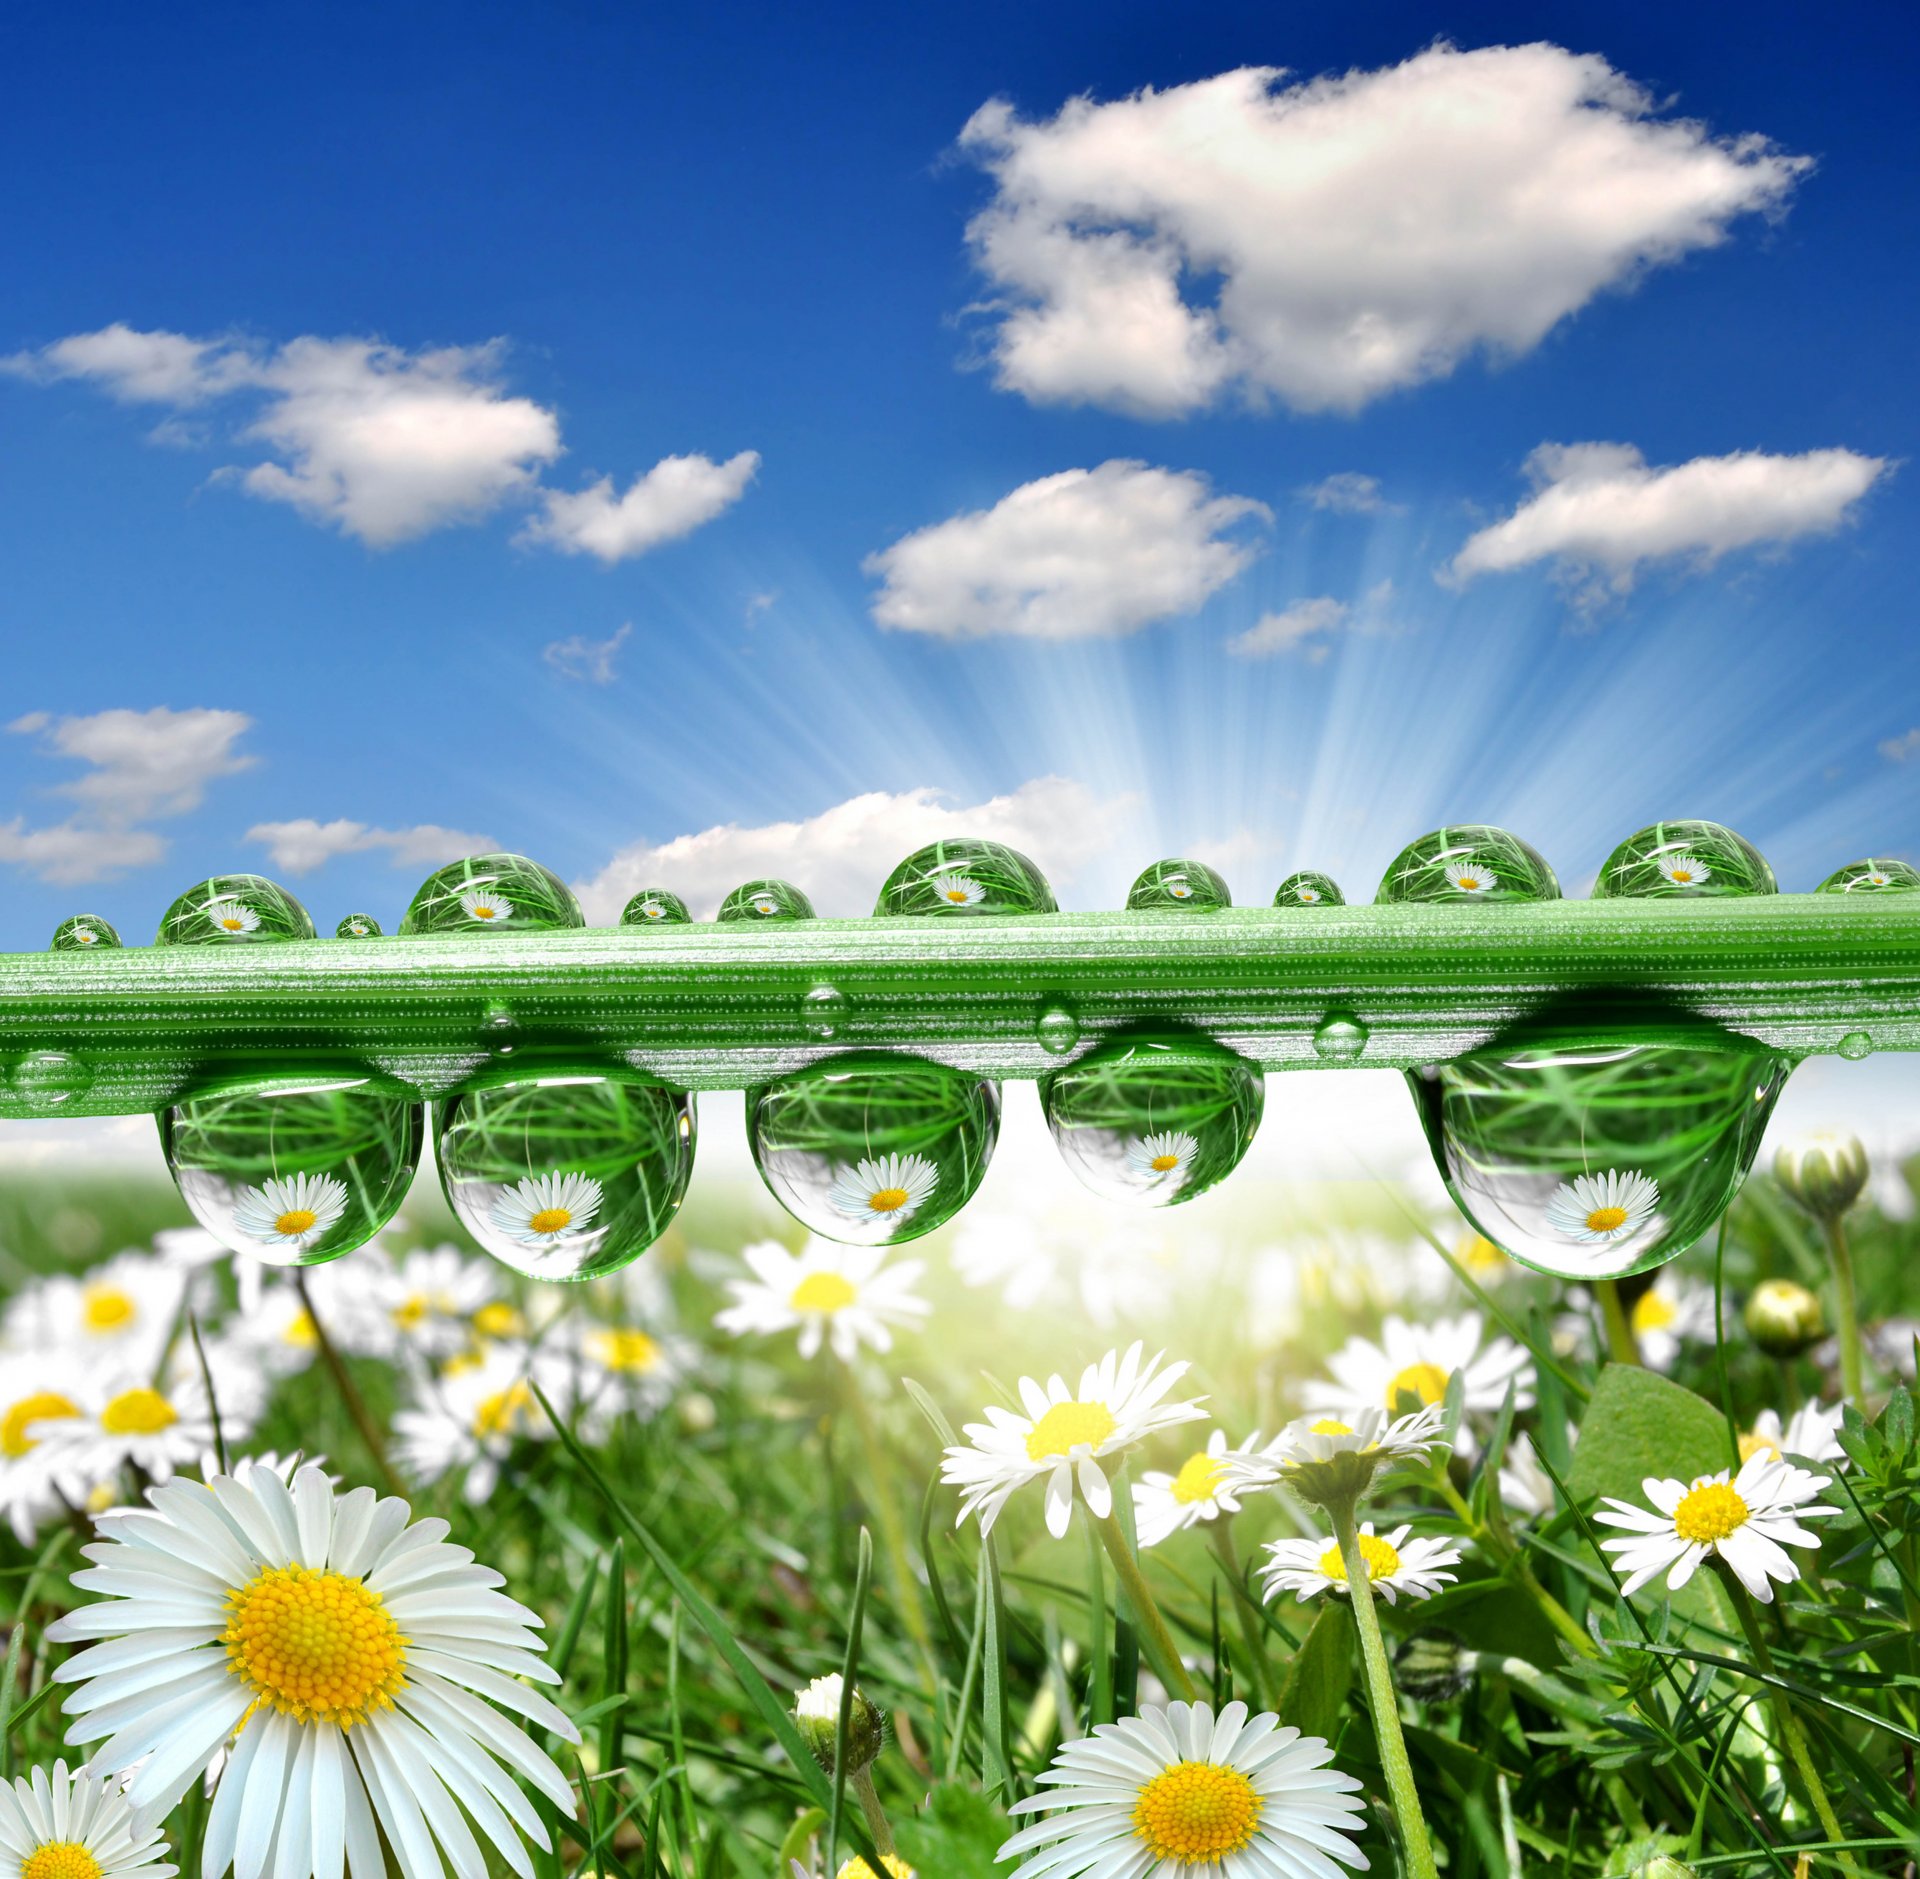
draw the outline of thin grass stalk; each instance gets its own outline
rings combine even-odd
[[[1103,1517],[1091,1516],[1137,1621],[1142,1643],[1149,1663],[1171,1693],[1187,1702],[1198,1702],[1199,1693],[1181,1658],[1133,1551],[1112,1511]]]

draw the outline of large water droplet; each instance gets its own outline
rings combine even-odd
[[[1437,1164],[1460,1210],[1479,1232],[1526,1266],[1567,1279],[1615,1277],[1661,1265],[1695,1242],[1724,1212],[1749,1168],[1790,1067],[1787,1059],[1729,1037],[1703,1035],[1700,1045],[1548,1041],[1507,1044],[1413,1073],[1408,1078]]]
[[[27,1108],[42,1111],[52,1111],[85,1094],[93,1083],[93,1070],[82,1060],[62,1052],[40,1051],[28,1054],[15,1065],[10,1080],[12,1094]]]
[[[1866,1032],[1856,1031],[1843,1035],[1838,1047],[1839,1054],[1844,1058],[1853,1061],[1863,1060],[1872,1054],[1873,1046],[1871,1038]]]
[[[1390,865],[1375,896],[1377,902],[1474,903],[1557,900],[1561,893],[1553,870],[1535,849],[1507,831],[1488,825],[1461,825],[1437,830],[1408,845]]]
[[[554,1071],[491,1080],[441,1101],[435,1149],[444,1191],[461,1222],[483,1249],[518,1272],[542,1280],[590,1280],[631,1263],[664,1233],[684,1197],[694,1160],[695,1110],[691,1095],[629,1075]]]
[[[754,1157],[767,1186],[795,1219],[826,1238],[854,1244],[892,1244],[916,1238],[949,1220],[973,1196],[992,1156],[999,1125],[998,1086],[971,1074],[909,1057],[855,1054],[813,1065],[754,1093],[749,1102],[749,1129]]]
[[[1126,903],[1127,910],[1166,910],[1204,912],[1232,906],[1231,893],[1223,877],[1204,863],[1176,857],[1158,861],[1142,872],[1130,888]]]
[[[453,933],[467,935],[491,931],[517,932],[563,930],[584,927],[584,916],[571,890],[550,870],[526,857],[505,852],[463,858],[431,874],[415,893],[398,930],[402,936]]]
[[[1762,855],[1733,830],[1716,823],[1696,819],[1652,824],[1621,843],[1604,863],[1592,891],[1593,898],[1711,898],[1776,893],[1778,888],[1772,870]]]
[[[644,888],[632,896],[623,909],[620,919],[621,926],[660,926],[690,924],[691,917],[684,901],[676,895],[663,889]]]
[[[1322,1022],[1313,1035],[1313,1049],[1322,1060],[1335,1063],[1356,1062],[1364,1052],[1370,1033],[1364,1023],[1348,1013],[1332,1014]]]
[[[177,897],[164,914],[154,942],[158,946],[241,944],[315,938],[315,927],[305,907],[287,891],[262,876],[241,874],[211,877]]]
[[[814,908],[805,893],[792,883],[776,878],[767,878],[744,883],[726,895],[715,916],[718,923],[807,920],[815,917]]]
[[[1064,1056],[1075,1048],[1081,1036],[1081,1028],[1077,1015],[1066,1003],[1051,1003],[1042,1010],[1036,1022],[1036,1036],[1043,1049],[1054,1056]]]
[[[275,1265],[312,1265],[336,1258],[370,1239],[394,1216],[412,1181],[424,1143],[424,1105],[364,1078],[255,1078],[209,1088],[169,1108],[158,1117],[163,1151],[184,1200],[199,1223],[235,1251]]]
[[[1277,907],[1344,905],[1344,895],[1329,875],[1313,871],[1299,871],[1288,876],[1278,885],[1273,898],[1273,905]]]
[[[996,916],[1051,912],[1058,910],[1051,889],[1036,865],[1026,855],[1002,844],[968,837],[939,841],[917,851],[896,867],[882,886],[875,907],[875,916],[941,915]]]
[[[1104,1196],[1159,1208],[1193,1199],[1233,1171],[1249,1147],[1263,1110],[1264,1086],[1259,1069],[1208,1039],[1177,1033],[1154,1033],[1111,1041],[1042,1080],[1041,1093],[1049,1127],[1066,1162],[1083,1184]]]
[[[56,928],[48,949],[55,952],[68,950],[83,951],[120,949],[123,943],[116,929],[109,922],[90,914],[82,914],[67,919]]]
[[[834,1038],[848,1017],[849,1001],[839,988],[829,984],[813,986],[802,998],[802,1019],[804,1028],[810,1036],[822,1041]]]
[[[382,927],[370,914],[352,912],[343,917],[335,929],[335,938],[354,940],[382,937]]]
[[[1920,871],[1909,864],[1895,859],[1867,858],[1846,865],[1829,876],[1815,891],[1823,894],[1909,892],[1920,890]]]

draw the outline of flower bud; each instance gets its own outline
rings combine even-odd
[[[1787,1194],[1808,1212],[1823,1220],[1833,1221],[1851,1207],[1864,1189],[1870,1171],[1866,1151],[1857,1137],[1821,1130],[1790,1143],[1777,1152],[1773,1172]]]
[[[844,1679],[837,1673],[814,1679],[805,1690],[796,1692],[794,1719],[801,1735],[824,1771],[830,1775],[834,1772],[836,1738]],[[885,1717],[856,1687],[849,1710],[846,1775],[850,1778],[863,1772],[877,1759],[884,1745]]]
[[[1825,1334],[1824,1314],[1818,1298],[1805,1287],[1789,1279],[1771,1278],[1759,1283],[1747,1300],[1743,1316],[1748,1335],[1761,1350],[1776,1358],[1793,1358],[1815,1345]]]

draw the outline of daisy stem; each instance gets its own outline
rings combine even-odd
[[[294,1284],[314,1334],[315,1343],[337,1391],[388,1492],[404,1498],[404,1489],[388,1459],[381,1433],[316,1308],[303,1268],[293,1269]]]
[[[1229,1584],[1238,1614],[1249,1662],[1249,1670],[1258,1707],[1262,1712],[1269,1708],[1266,1654],[1261,1620],[1252,1603],[1232,1533],[1232,1517],[1223,1512],[1210,1525],[1212,1541],[1221,1568]]]
[[[1414,1785],[1398,1710],[1398,1700],[1379,1624],[1367,1565],[1357,1537],[1354,1500],[1348,1499],[1327,1508],[1339,1547],[1366,1673],[1375,1735],[1392,1807],[1399,1824],[1410,1879],[1438,1879],[1436,1863],[1419,1798]]]
[[[1628,1315],[1621,1299],[1617,1280],[1602,1279],[1594,1282],[1602,1313],[1611,1361],[1638,1366],[1642,1361]]]
[[[1842,1214],[1822,1215],[1822,1224],[1833,1267],[1836,1321],[1843,1397],[1857,1407],[1862,1406],[1863,1366],[1853,1262]]]
[[[843,1392],[864,1449],[873,1485],[871,1504],[882,1537],[902,1621],[926,1664],[932,1663],[932,1638],[898,1505],[895,1476],[868,1403],[852,1364],[841,1363]]]
[[[889,1823],[877,1795],[870,1769],[862,1769],[848,1776],[848,1784],[859,1803],[877,1851],[884,1857],[895,1853],[896,1845]]]
[[[1135,1556],[1112,1510],[1094,1520],[1139,1624],[1143,1646],[1155,1672],[1174,1696],[1190,1703],[1199,1701],[1199,1692],[1186,1669]]]
[[[1539,1582],[1527,1557],[1504,1526],[1477,1519],[1468,1501],[1457,1491],[1443,1463],[1434,1468],[1434,1486],[1477,1546],[1499,1558],[1510,1579],[1535,1601],[1545,1618],[1561,1637],[1583,1656],[1597,1656],[1596,1644],[1564,1605]]]

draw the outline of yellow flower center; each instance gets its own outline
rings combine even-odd
[[[396,1326],[405,1331],[418,1330],[433,1314],[450,1315],[453,1302],[444,1294],[414,1293],[393,1308],[391,1314]]]
[[[85,1845],[75,1841],[51,1841],[41,1844],[20,1866],[20,1879],[102,1879],[103,1870],[98,1860]]]
[[[873,1868],[861,1856],[856,1856],[842,1863],[836,1879],[874,1879]],[[896,1854],[882,1855],[882,1866],[891,1879],[918,1879],[915,1870]]]
[[[1193,1455],[1182,1465],[1172,1485],[1172,1496],[1176,1502],[1184,1505],[1213,1500],[1226,1471],[1224,1462],[1208,1453],[1202,1452]]]
[[[228,1593],[229,1621],[221,1637],[232,1673],[256,1696],[255,1708],[266,1704],[301,1723],[332,1722],[347,1729],[388,1707],[404,1684],[407,1643],[381,1598],[356,1578],[298,1565],[266,1568],[246,1586]]]
[[[74,1417],[80,1413],[77,1405],[64,1395],[50,1391],[40,1391],[28,1395],[15,1402],[0,1420],[0,1452],[9,1458],[18,1458],[35,1446],[37,1439],[26,1432],[34,1425],[44,1421]]]
[[[1671,870],[1669,877],[1673,883],[1683,885],[1692,883],[1695,877],[1690,869],[1676,867]]]
[[[275,1231],[284,1237],[294,1237],[307,1233],[315,1226],[318,1216],[314,1211],[302,1208],[295,1208],[282,1213],[275,1220]]]
[[[1470,874],[1464,874],[1459,878],[1458,885],[1463,891],[1477,891],[1482,885],[1480,877]]]
[[[887,1187],[875,1191],[868,1198],[868,1207],[877,1215],[896,1211],[907,1204],[910,1197],[906,1189],[899,1187]]]
[[[1704,1483],[1691,1489],[1678,1504],[1674,1516],[1675,1530],[1679,1537],[1693,1543],[1713,1543],[1725,1539],[1748,1520],[1751,1509],[1730,1483]]]
[[[1587,1217],[1586,1224],[1588,1229],[1597,1233],[1613,1232],[1626,1224],[1629,1216],[1627,1209],[1617,1206],[1606,1206],[1593,1210]]]
[[[954,887],[946,890],[946,898],[951,902],[958,904],[964,904],[968,898],[967,890],[959,887]]]
[[[1320,1418],[1310,1425],[1310,1433],[1325,1436],[1346,1436],[1355,1433],[1348,1424],[1332,1418]]]
[[[857,1295],[854,1284],[836,1272],[821,1271],[807,1274],[797,1284],[790,1296],[790,1307],[796,1311],[832,1314],[854,1303]]]
[[[218,922],[224,931],[235,932],[244,930],[245,923],[238,915],[223,915]]]
[[[1636,1334],[1664,1329],[1672,1325],[1677,1317],[1677,1308],[1673,1301],[1656,1290],[1649,1290],[1636,1301],[1631,1313],[1631,1326]]]
[[[534,1405],[531,1389],[526,1380],[517,1380],[506,1388],[482,1399],[475,1408],[472,1420],[472,1433],[481,1440],[510,1437],[523,1429]]]
[[[93,1334],[108,1334],[125,1327],[137,1316],[137,1304],[127,1292],[106,1284],[97,1283],[85,1286],[82,1296],[82,1322],[86,1331]]]
[[[1157,1173],[1167,1173],[1178,1167],[1180,1158],[1176,1152],[1154,1156],[1150,1162],[1150,1168]]]
[[[1433,1363],[1423,1361],[1408,1365],[1395,1374],[1388,1384],[1385,1395],[1385,1406],[1390,1412],[1395,1408],[1402,1394],[1414,1396],[1423,1406],[1429,1407],[1439,1403],[1445,1396],[1450,1374]]]
[[[472,910],[473,916],[478,919],[485,920],[490,920],[496,917],[498,910],[493,906],[483,903],[475,905]]]
[[[571,1209],[555,1206],[537,1210],[530,1215],[528,1223],[530,1230],[536,1234],[549,1235],[561,1233],[571,1224],[574,1216]]]
[[[1153,1858],[1184,1864],[1214,1864],[1245,1848],[1255,1837],[1264,1804],[1248,1777],[1236,1769],[1205,1762],[1182,1761],[1167,1768],[1142,1787],[1132,1815],[1135,1837],[1144,1843]]]
[[[660,1353],[657,1341],[644,1331],[634,1328],[618,1327],[595,1331],[591,1336],[590,1347],[598,1361],[609,1370],[632,1373],[643,1373],[656,1367]]]
[[[524,1329],[524,1323],[517,1309],[505,1302],[495,1301],[482,1306],[473,1314],[472,1322],[476,1333],[485,1338],[501,1339],[519,1336]]]
[[[1117,1426],[1116,1419],[1104,1403],[1071,1401],[1052,1405],[1034,1425],[1026,1439],[1026,1450],[1030,1460],[1036,1461],[1068,1455],[1078,1446],[1097,1448],[1113,1434]]]
[[[107,1433],[118,1436],[157,1434],[176,1424],[180,1417],[165,1396],[150,1387],[141,1386],[123,1392],[111,1399],[101,1413],[101,1426]]]
[[[1369,1583],[1388,1577],[1399,1570],[1401,1560],[1397,1550],[1385,1540],[1371,1534],[1360,1533],[1356,1537]],[[1336,1543],[1324,1551],[1319,1562],[1319,1569],[1328,1580],[1344,1584],[1347,1580],[1345,1563]]]
[[[283,1341],[290,1346],[300,1349],[312,1349],[317,1347],[318,1340],[316,1326],[311,1316],[303,1310],[290,1320],[282,1334]]]
[[[1738,1453],[1743,1464],[1758,1454],[1765,1454],[1777,1459],[1782,1458],[1782,1451],[1775,1441],[1756,1432],[1750,1431],[1740,1435],[1738,1442]]]
[[[1479,1272],[1496,1272],[1504,1270],[1509,1263],[1503,1250],[1484,1235],[1474,1235],[1463,1238],[1456,1249],[1456,1257],[1471,1270]]]

